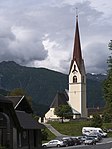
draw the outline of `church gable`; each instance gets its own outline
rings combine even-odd
[[[74,61],[72,65],[70,74],[69,75],[69,83],[77,83],[81,82],[81,74],[76,62]]]
[[[60,106],[61,105],[66,105],[67,104],[67,100],[68,100],[64,93],[65,92],[57,92],[57,93],[50,107],[51,108],[55,108]]]

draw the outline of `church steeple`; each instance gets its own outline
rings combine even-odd
[[[74,118],[78,118],[78,116],[81,117],[87,117],[86,100],[86,75],[84,61],[82,57],[81,46],[80,40],[80,36],[78,22],[78,14],[76,17],[76,27],[74,41],[73,52],[73,56],[71,62],[69,76],[69,103],[71,106],[74,114]]]
[[[73,59],[72,59],[74,62],[75,60],[78,66],[79,67],[80,67],[82,59],[81,47],[80,40],[79,28],[78,23],[78,14],[76,17],[76,28],[74,41],[73,54]]]
[[[75,61],[77,65],[80,72],[81,74],[81,66],[83,61],[82,56],[81,47],[80,40],[80,36],[78,22],[78,15],[76,15],[76,25],[75,34],[74,41],[73,52],[73,56],[71,62],[69,74],[72,68],[72,66],[74,62]]]

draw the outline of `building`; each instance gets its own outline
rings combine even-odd
[[[55,108],[56,108],[62,105],[67,105],[68,103],[67,104],[68,98],[68,96],[65,91],[63,92],[57,92],[55,97],[54,98],[54,99],[50,106],[49,111],[45,114],[44,121],[44,122],[51,121],[55,120],[55,121],[60,119],[60,117],[58,117],[58,116],[54,114]]]
[[[60,118],[55,115],[54,116],[54,111],[57,106],[64,104],[69,104],[72,109],[73,113],[73,118],[86,118],[87,116],[86,99],[86,73],[85,68],[84,61],[82,57],[81,46],[80,42],[80,38],[78,22],[78,16],[76,16],[76,28],[74,42],[73,52],[73,56],[71,62],[69,73],[69,90],[67,94],[67,91],[62,93],[57,93],[54,99],[52,104],[51,105],[49,110],[45,115],[45,121],[51,120],[55,120]],[[60,95],[63,94],[64,96]],[[66,103],[65,101],[66,99]]]
[[[33,112],[25,96],[13,97],[5,97],[1,95],[0,96],[0,145],[3,146],[4,146],[9,149],[35,149],[40,148],[42,143],[41,136],[41,129],[45,128],[44,127],[43,125],[34,120],[32,116]]]
[[[86,75],[84,61],[82,57],[81,46],[80,42],[80,38],[78,22],[78,16],[76,16],[76,28],[74,42],[73,52],[73,56],[71,62],[69,74],[69,103],[72,109],[74,116],[74,118],[85,117],[87,117],[86,99]]]

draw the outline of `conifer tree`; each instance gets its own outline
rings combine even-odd
[[[112,41],[111,39],[108,46],[110,51],[111,52],[109,57],[108,58],[107,63],[108,63],[107,78],[104,82],[104,88],[103,86],[104,92],[104,98],[106,102],[106,109],[105,113],[109,113],[107,114],[111,115],[111,120],[112,118]]]

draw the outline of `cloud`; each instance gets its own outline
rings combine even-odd
[[[108,52],[107,48],[104,43],[100,43],[97,42],[93,43],[92,43],[86,46],[84,50],[84,56],[87,70],[89,71],[87,72],[99,73],[99,72],[101,73],[105,73],[107,69],[107,59],[109,55],[109,50]]]
[[[63,0],[48,0],[44,1],[38,0],[20,0],[15,2],[15,0],[4,0],[6,1],[1,0],[0,9],[0,20],[1,24],[0,29],[0,61],[7,60],[13,60],[18,63],[23,65],[39,67],[44,67],[65,73],[68,73],[69,69],[70,61],[72,56],[73,50],[74,35],[75,27],[75,10],[78,6],[79,18],[79,23],[80,33],[81,39],[82,51],[86,65],[86,71],[93,72],[93,71],[98,72],[102,72],[106,70],[106,65],[105,63],[107,58],[108,52],[107,47],[108,43],[111,38],[111,26],[112,18],[110,13],[106,13],[101,9],[97,9],[100,8],[100,4],[98,2],[98,8],[96,0],[94,3],[88,0],[81,1]],[[102,54],[103,60],[97,55],[99,50]],[[107,9],[107,6],[109,9],[109,5],[105,5]],[[92,52],[88,53],[88,50]],[[103,4],[101,7],[104,8]],[[91,56],[92,58],[92,63],[91,60]]]
[[[36,32],[38,36],[38,32],[21,27],[14,26],[16,27],[12,27],[12,29],[7,31],[7,33],[5,33],[6,31],[6,29],[4,33],[1,33],[0,31],[0,59],[1,61],[6,60],[13,60],[18,63],[24,65],[30,62],[36,60],[40,60],[38,61],[44,60],[47,56],[47,50],[45,50],[41,40],[39,36],[35,37]]]

